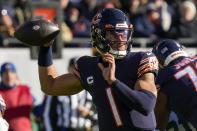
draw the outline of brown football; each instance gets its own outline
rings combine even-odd
[[[47,20],[43,19],[39,19],[37,20],[33,20],[26,22],[22,25],[15,31],[14,36],[23,43],[30,46],[41,46],[46,44],[50,42],[55,39],[58,34],[59,34],[60,30],[57,25]]]

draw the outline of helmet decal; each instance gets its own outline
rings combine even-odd
[[[161,53],[163,54],[169,50],[167,49],[169,48],[165,47],[161,49]]]

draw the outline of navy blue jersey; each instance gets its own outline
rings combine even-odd
[[[107,83],[103,78],[102,73],[97,64],[100,62],[100,57],[95,57],[85,56],[80,58],[77,62],[77,68],[80,73],[81,79],[85,89],[92,95],[93,101],[97,108],[99,123],[99,127],[100,131],[121,131],[154,130],[155,126],[155,118],[153,112],[146,116],[133,109],[130,108],[117,96],[113,92]],[[156,57],[152,53],[148,52],[141,52],[135,53],[133,52],[128,54],[125,58],[120,60],[116,60],[116,78],[124,83],[132,89],[133,89],[136,82],[139,77],[146,73],[151,72],[155,74],[157,73],[158,66]]]
[[[184,119],[192,123],[195,128],[197,128],[197,121],[195,120],[197,117],[197,75],[197,56],[193,56],[195,57],[182,57],[178,59],[172,63],[167,67],[159,72],[156,82],[160,85],[161,91],[165,94],[166,94],[168,101],[168,105],[169,109],[174,111],[180,119]]]

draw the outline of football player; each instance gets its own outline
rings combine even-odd
[[[179,119],[179,120],[183,120],[190,123],[196,128],[197,128],[197,123],[196,119],[197,113],[197,77],[197,58],[196,56],[192,57],[188,57],[186,53],[183,49],[182,47],[177,41],[169,39],[165,39],[156,44],[153,48],[153,52],[156,56],[159,62],[160,69],[158,75],[156,82],[158,84],[159,90],[156,109],[155,108],[156,115],[157,125],[160,130],[163,131],[165,130],[168,120],[170,112],[171,111],[175,112]],[[179,121],[179,125],[180,124],[184,122]],[[186,126],[191,125],[182,124]]]
[[[71,95],[79,92],[85,89],[90,93],[97,108],[100,131],[141,131],[147,130],[151,131],[155,129],[155,118],[153,109],[154,109],[156,101],[157,91],[155,83],[155,76],[158,70],[158,63],[156,57],[150,52],[130,52],[131,43],[132,39],[133,27],[130,23],[126,15],[120,10],[111,8],[104,9],[93,18],[91,28],[91,37],[93,46],[100,52],[100,56],[95,57],[85,56],[79,58],[76,63],[72,74],[66,74],[59,76],[57,75],[56,70],[53,64],[52,59],[51,47],[41,47],[38,60],[40,81],[42,90],[49,95]]]

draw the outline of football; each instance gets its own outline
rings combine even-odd
[[[39,19],[37,20],[33,20],[26,22],[17,29],[14,34],[15,37],[24,44],[26,45],[33,46],[41,46],[49,43],[53,40],[54,40],[57,35],[59,34],[60,30],[57,25],[47,20],[43,19]]]

